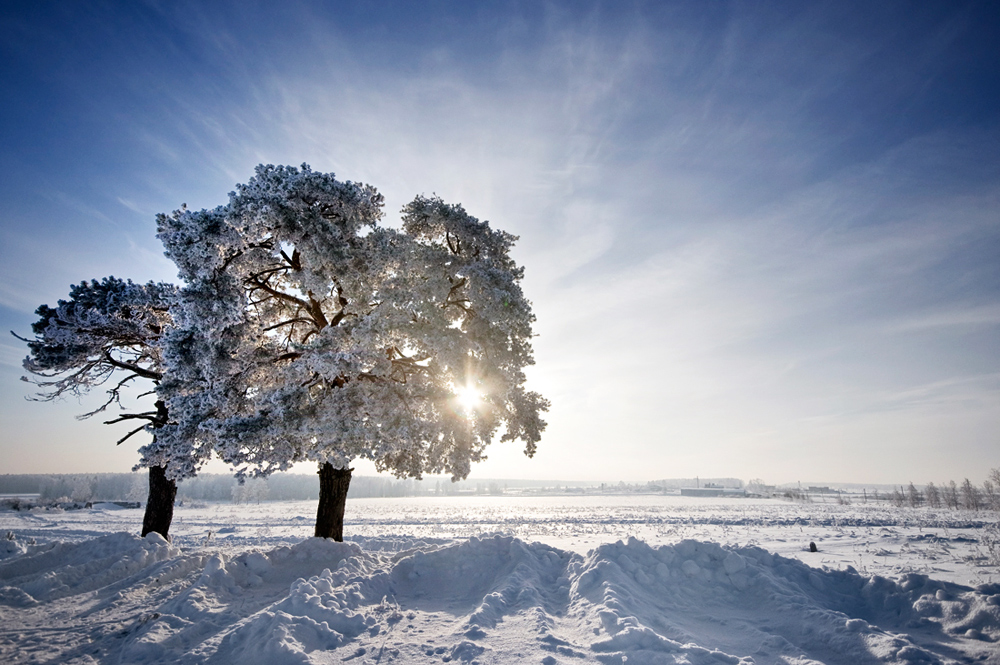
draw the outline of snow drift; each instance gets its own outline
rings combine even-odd
[[[971,588],[912,574],[894,580],[847,571],[824,570],[753,547],[727,547],[691,540],[654,548],[636,539],[599,546],[585,556],[504,536],[432,543],[355,544],[309,539],[295,545],[228,555],[205,550],[181,551],[153,533],[145,539],[119,532],[86,541],[10,547],[0,562],[0,655],[5,662],[310,664],[335,662],[578,663],[897,663],[1000,662],[1000,584]]]

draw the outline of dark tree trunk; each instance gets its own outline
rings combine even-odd
[[[143,538],[152,531],[158,533],[169,540],[169,530],[172,519],[177,486],[175,481],[166,477],[166,468],[152,465],[149,469],[149,491],[143,523],[142,534]]]
[[[353,469],[336,469],[329,463],[324,463],[319,466],[320,488],[318,508],[314,534],[316,537],[331,538],[339,542],[343,542],[343,525],[346,499]]]

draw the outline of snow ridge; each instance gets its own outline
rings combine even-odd
[[[983,585],[975,589],[911,574],[895,580],[844,570],[817,569],[756,547],[727,547],[691,539],[656,548],[634,538],[598,547],[585,556],[501,535],[437,542],[414,541],[382,550],[312,538],[293,545],[229,555],[212,551],[183,552],[154,534],[144,539],[120,532],[82,542],[31,546],[0,561],[0,615],[6,627],[0,646],[3,662],[168,663],[314,664],[335,662],[590,663],[666,664],[835,663],[909,663],[996,662],[1000,640],[1000,585]],[[58,638],[41,639],[39,625],[58,614],[66,627]]]

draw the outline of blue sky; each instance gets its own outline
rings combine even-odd
[[[1000,10],[990,3],[795,3],[741,2],[559,3],[183,2],[89,3],[4,3],[0,34],[0,325],[27,335],[35,307],[65,297],[72,282],[114,274],[137,281],[176,279],[154,235],[154,215],[180,207],[215,207],[261,163],[301,164],[374,185],[386,196],[387,225],[414,195],[434,193],[521,237],[514,254],[527,270],[524,286],[539,316],[530,384],[553,401],[550,424],[535,460],[524,460],[517,446],[496,444],[474,476],[630,480],[701,475],[793,481],[921,482],[983,477],[1000,463],[1000,31]],[[4,472],[116,471],[131,468],[136,452],[98,421],[75,421],[88,404],[24,402],[30,386],[19,381],[25,347],[10,336],[0,343],[0,452]]]

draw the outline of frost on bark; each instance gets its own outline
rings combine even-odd
[[[158,450],[145,461],[196,460],[213,450],[240,475],[265,476],[305,460],[319,464],[321,479],[361,458],[371,460],[378,469],[404,478],[444,472],[463,479],[496,436],[502,441],[522,440],[530,457],[546,424],[540,417],[549,404],[539,394],[525,390],[524,368],[533,363],[530,341],[534,316],[519,284],[524,271],[508,255],[516,238],[468,215],[462,207],[419,196],[403,209],[401,231],[380,226],[382,197],[369,185],[341,181],[307,167],[259,166],[253,179],[233,191],[227,204],[211,210],[181,211],[158,217],[159,236],[185,283],[174,311],[175,327],[166,335],[165,362],[168,369],[158,392],[170,407],[171,423],[158,433]],[[344,473],[331,498],[322,487],[317,533],[332,533],[325,524],[345,493],[350,476]]]
[[[30,353],[22,366],[37,378],[24,380],[35,384],[40,389],[34,399],[41,401],[53,401],[67,395],[81,396],[98,386],[107,385],[107,400],[96,409],[78,417],[86,418],[105,412],[113,405],[122,407],[123,390],[134,384],[157,385],[163,378],[160,342],[165,328],[170,322],[169,308],[178,291],[175,286],[163,283],[136,284],[130,281],[110,277],[72,285],[69,300],[59,300],[56,307],[42,305],[35,311],[41,318],[32,325],[34,339],[16,337],[27,343]],[[155,472],[150,468],[150,492],[142,534],[153,530],[168,538],[176,486],[171,479],[165,490],[161,479],[164,469]],[[118,444],[145,430],[156,430],[167,423],[166,405],[158,400],[152,411],[123,411],[105,424],[139,423],[118,440]]]

